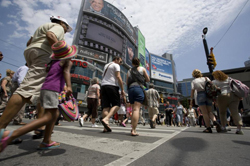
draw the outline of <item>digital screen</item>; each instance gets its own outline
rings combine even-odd
[[[104,45],[108,46],[120,52],[122,52],[123,41],[122,37],[121,37],[113,32],[103,27],[91,22],[89,22],[88,27],[87,33],[86,35],[86,39],[89,39],[103,44]]]

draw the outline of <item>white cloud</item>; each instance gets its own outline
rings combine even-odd
[[[9,0],[2,0],[1,5],[1,6],[6,7],[10,7],[8,6],[12,5],[11,1]]]

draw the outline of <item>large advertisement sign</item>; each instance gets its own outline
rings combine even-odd
[[[83,11],[86,11],[101,15],[102,16],[106,17],[113,21],[123,28],[135,43],[136,43],[136,38],[135,31],[133,27],[121,11],[114,6],[107,2],[103,0],[85,0],[85,5],[84,3]]]
[[[122,52],[123,40],[122,38],[113,32],[105,28],[94,23],[89,22],[88,27],[87,33],[86,35],[86,39],[89,39],[94,41],[98,41],[98,42],[108,46],[115,49],[120,52]]]
[[[143,35],[142,34],[138,28],[138,57],[140,60],[141,65],[140,63],[140,65],[144,67],[146,66],[145,50],[145,39]]]
[[[126,64],[130,66],[131,68],[132,66],[132,59],[134,58],[135,54],[135,47],[128,39],[127,41],[126,56]]]
[[[146,48],[145,50],[145,54],[146,62],[146,66],[145,67],[148,75],[150,76],[150,63],[149,58],[150,54],[148,50]]]
[[[173,83],[173,76],[172,65],[171,61],[161,57],[152,54],[150,55],[151,59],[151,78],[158,79],[158,80],[167,81]]]
[[[105,63],[107,63],[108,55],[108,54],[98,51],[84,47],[80,46],[78,46],[78,51],[77,58],[83,57],[97,61]]]

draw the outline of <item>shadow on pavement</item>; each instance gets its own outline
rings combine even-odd
[[[243,141],[233,140],[232,142],[239,144],[246,145],[250,146],[250,142]]]

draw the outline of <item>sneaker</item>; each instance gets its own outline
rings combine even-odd
[[[231,131],[231,128],[227,127],[226,128],[227,131]]]
[[[91,127],[93,128],[100,127],[98,125],[94,124],[92,124]]]
[[[236,131],[236,134],[243,135],[244,134],[242,130],[238,130],[240,131]]]
[[[84,122],[83,118],[79,118],[78,122],[79,120],[79,124],[82,128],[83,124],[84,126]]]

